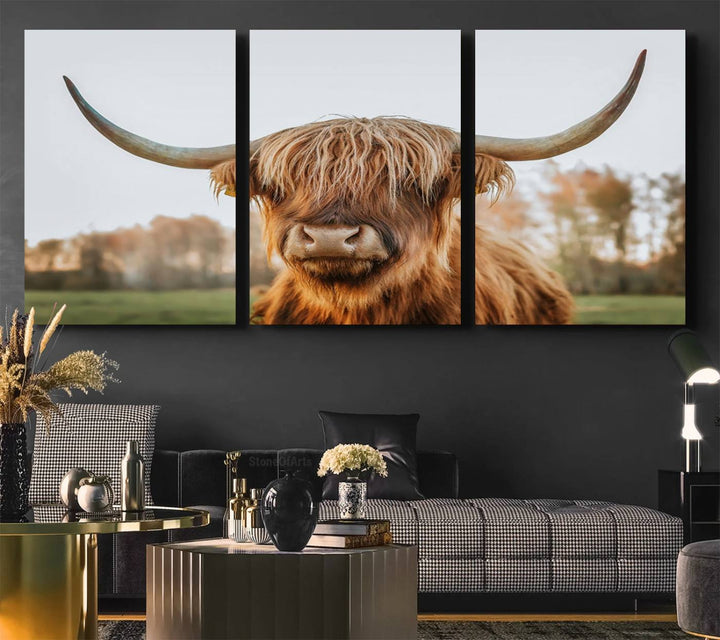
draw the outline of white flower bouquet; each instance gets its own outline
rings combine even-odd
[[[371,446],[360,444],[339,444],[333,448],[325,451],[321,459],[317,473],[318,476],[323,477],[329,473],[350,476],[373,472],[382,477],[387,477],[388,473],[386,463],[381,453]]]

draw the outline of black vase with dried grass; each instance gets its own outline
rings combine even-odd
[[[91,351],[76,351],[45,369],[39,360],[60,323],[65,305],[52,318],[42,333],[36,349],[33,342],[35,312],[32,308],[27,316],[15,309],[9,327],[0,326],[0,520],[19,519],[29,508],[28,498],[29,492],[30,470],[25,423],[33,412],[38,412],[44,417],[46,425],[59,413],[53,393],[63,390],[69,395],[73,389],[102,391],[108,381],[115,381],[111,374],[111,369],[117,369],[117,363]]]
[[[24,423],[15,423],[13,424],[0,424],[0,520],[17,519],[29,509],[29,493],[30,471],[28,461],[26,430]]]

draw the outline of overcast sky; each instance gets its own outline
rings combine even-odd
[[[209,188],[209,171],[172,168],[132,156],[103,138],[82,116],[67,91],[61,76],[70,76],[89,103],[116,124],[156,141],[183,146],[216,146],[235,142],[235,31],[153,31],[25,31],[25,235],[32,245],[41,239],[72,236],[79,232],[145,224],[158,214],[183,217],[199,212],[220,220],[225,226],[235,227],[235,199],[222,196],[216,202]]]
[[[574,167],[580,160],[591,166],[600,167],[605,163],[626,171],[654,174],[685,169],[685,31],[592,30],[588,31],[476,31],[476,133],[512,137],[533,137],[559,132],[595,113],[616,94],[626,81],[641,50],[648,49],[645,70],[634,98],[624,113],[610,129],[588,145],[556,158],[562,167]],[[518,174],[534,170],[534,162],[516,162],[511,164]]]
[[[460,31],[371,31],[355,30],[255,31],[250,33],[250,136],[256,138],[281,129],[310,122],[332,115],[370,117],[381,115],[403,115],[458,129],[460,125]]]
[[[227,227],[235,224],[235,200],[224,196],[216,203],[210,191],[207,171],[172,168],[137,158],[112,145],[91,127],[76,108],[61,78],[68,74],[91,104],[113,122],[156,141],[184,146],[211,146],[231,143],[235,138],[235,31],[25,31],[26,238],[33,244],[41,239],[147,223],[157,214],[180,216],[201,213],[220,219]],[[477,132],[515,137],[543,135],[563,129],[600,109],[623,85],[641,48],[649,49],[646,69],[635,98],[618,122],[591,144],[557,159],[566,167],[581,160],[594,167],[607,163],[625,170],[656,173],[684,168],[684,31],[482,31],[477,33]],[[332,115],[404,115],[460,129],[460,52],[458,31],[252,31],[250,58],[251,138]],[[533,170],[534,163],[512,163],[518,174]]]

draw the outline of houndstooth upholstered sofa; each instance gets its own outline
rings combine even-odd
[[[504,595],[520,603],[529,596],[554,594],[562,597],[584,594],[596,600],[605,596],[647,597],[672,594],[675,587],[675,563],[682,544],[682,521],[649,508],[583,500],[519,500],[492,498],[459,499],[458,466],[455,455],[444,452],[418,452],[419,487],[426,499],[413,501],[369,500],[368,517],[390,519],[395,542],[419,545],[419,594],[421,610],[442,610],[450,600],[467,610],[480,595]],[[174,540],[220,536],[225,495],[224,451],[209,450],[179,452],[156,450],[152,467],[152,491],[155,504],[204,507],[211,511],[212,525],[202,529],[140,534],[119,534],[100,537],[99,582],[101,597],[143,597],[144,589],[145,543],[169,539]],[[315,474],[322,451],[307,449],[243,451],[239,471],[251,487],[263,487],[283,470],[294,470],[313,482],[316,495],[321,496],[322,481]],[[320,517],[337,517],[337,502],[325,501],[320,504]]]
[[[419,591],[435,593],[459,592],[504,593],[515,592],[536,593],[557,592],[656,593],[673,592],[675,585],[675,565],[682,542],[682,523],[676,518],[647,508],[594,501],[485,499],[453,499],[407,501],[370,500],[368,505],[369,517],[391,519],[394,540],[399,543],[416,544],[419,548]],[[320,517],[338,517],[337,502],[326,501],[321,504]]]

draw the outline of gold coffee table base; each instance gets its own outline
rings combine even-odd
[[[5,640],[92,640],[97,638],[97,535],[93,533],[69,535],[0,535],[0,639]]]
[[[61,503],[34,504],[22,519],[0,521],[0,640],[84,640],[97,639],[97,533],[107,534],[178,529],[206,526],[210,521],[208,512],[196,509],[153,505],[141,512],[121,512],[118,505],[111,510],[97,514],[71,513]]]

